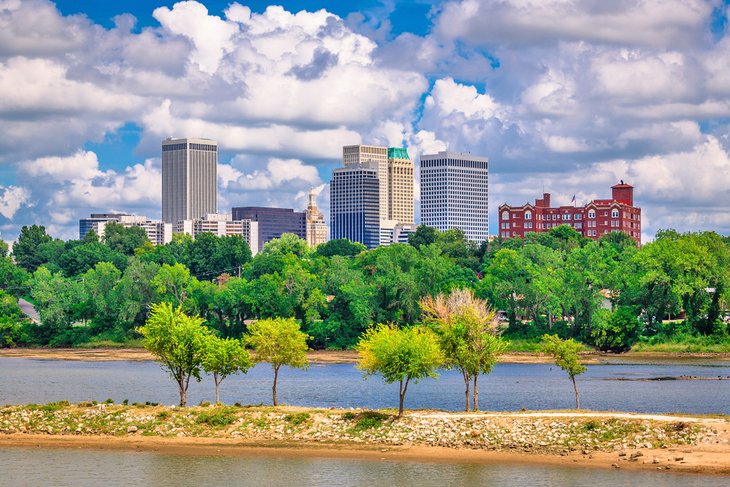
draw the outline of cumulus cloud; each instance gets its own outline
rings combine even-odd
[[[30,198],[30,192],[27,188],[15,186],[10,186],[6,187],[0,186],[0,215],[1,215],[8,219],[12,219],[21,206],[28,203]]]

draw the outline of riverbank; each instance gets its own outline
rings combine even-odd
[[[138,348],[7,348],[0,350],[0,357],[44,359],[51,360],[91,361],[153,361],[154,357],[144,349]],[[636,362],[699,360],[730,361],[730,353],[690,353],[668,352],[628,352],[621,354],[591,352],[581,354],[582,363],[588,364]],[[318,364],[356,363],[358,357],[356,351],[346,350],[320,350],[308,352],[309,363]],[[529,352],[514,352],[503,355],[499,361],[503,363],[552,363],[552,359],[542,354]]]
[[[295,407],[237,407],[233,406],[178,408],[138,405],[52,403],[45,405],[11,406],[0,408],[0,446],[117,449],[207,455],[282,455],[462,463],[523,462],[610,468],[664,470],[730,475],[730,417],[643,415],[595,412],[453,413],[414,411],[399,419],[391,410],[373,411],[301,408]]]

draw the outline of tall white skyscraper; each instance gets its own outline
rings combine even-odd
[[[448,152],[440,152],[436,154],[421,156],[420,184],[421,198],[421,222],[442,231],[455,228],[463,230],[468,240],[479,242],[487,240],[489,227],[488,212],[488,159],[466,153]]]
[[[179,139],[169,138],[162,142],[162,218],[164,222],[176,225],[179,221],[201,218],[207,214],[217,213],[217,142],[207,139],[195,139],[191,138]]]

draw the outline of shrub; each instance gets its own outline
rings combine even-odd
[[[208,424],[209,426],[218,427],[226,426],[232,424],[236,419],[235,413],[226,408],[224,409],[214,409],[210,411],[201,412],[195,421],[200,424]]]
[[[306,412],[302,412],[294,414],[286,415],[284,419],[288,422],[294,425],[300,425],[304,423],[310,419],[310,414]]]

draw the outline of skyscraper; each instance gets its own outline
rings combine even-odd
[[[397,221],[400,224],[414,224],[414,168],[413,163],[409,157],[406,148],[388,148],[387,176],[388,180],[388,219]]]
[[[309,200],[306,212],[306,239],[307,243],[310,247],[314,247],[320,244],[327,242],[328,234],[328,228],[324,220],[324,216],[317,206],[316,198],[317,196],[313,188],[309,194]]]
[[[268,207],[232,207],[232,216],[233,220],[250,220],[258,223],[258,249],[262,250],[265,243],[275,238],[279,238],[284,233],[292,233],[303,239],[306,239],[306,216],[305,212],[296,212],[292,209]]]
[[[379,184],[379,219],[388,219],[389,212],[388,199],[388,150],[386,147],[366,145],[354,145],[350,146],[343,146],[343,163],[345,167],[352,165],[367,164],[371,164],[376,171]]]
[[[448,152],[439,152],[438,154],[422,155],[420,176],[421,188],[421,222],[442,231],[455,228],[463,230],[468,240],[476,242],[488,240],[488,159],[466,153]]]
[[[169,138],[162,142],[162,218],[164,222],[175,225],[179,221],[200,218],[207,214],[217,213],[217,142],[207,139],[177,139]]]
[[[378,162],[373,162],[358,164],[349,164],[343,168],[338,168],[333,171],[332,179],[330,185],[330,205],[331,235],[332,239],[346,238],[354,242],[361,242],[369,249],[377,247],[379,243],[380,203],[380,192],[381,182],[378,177]]]

